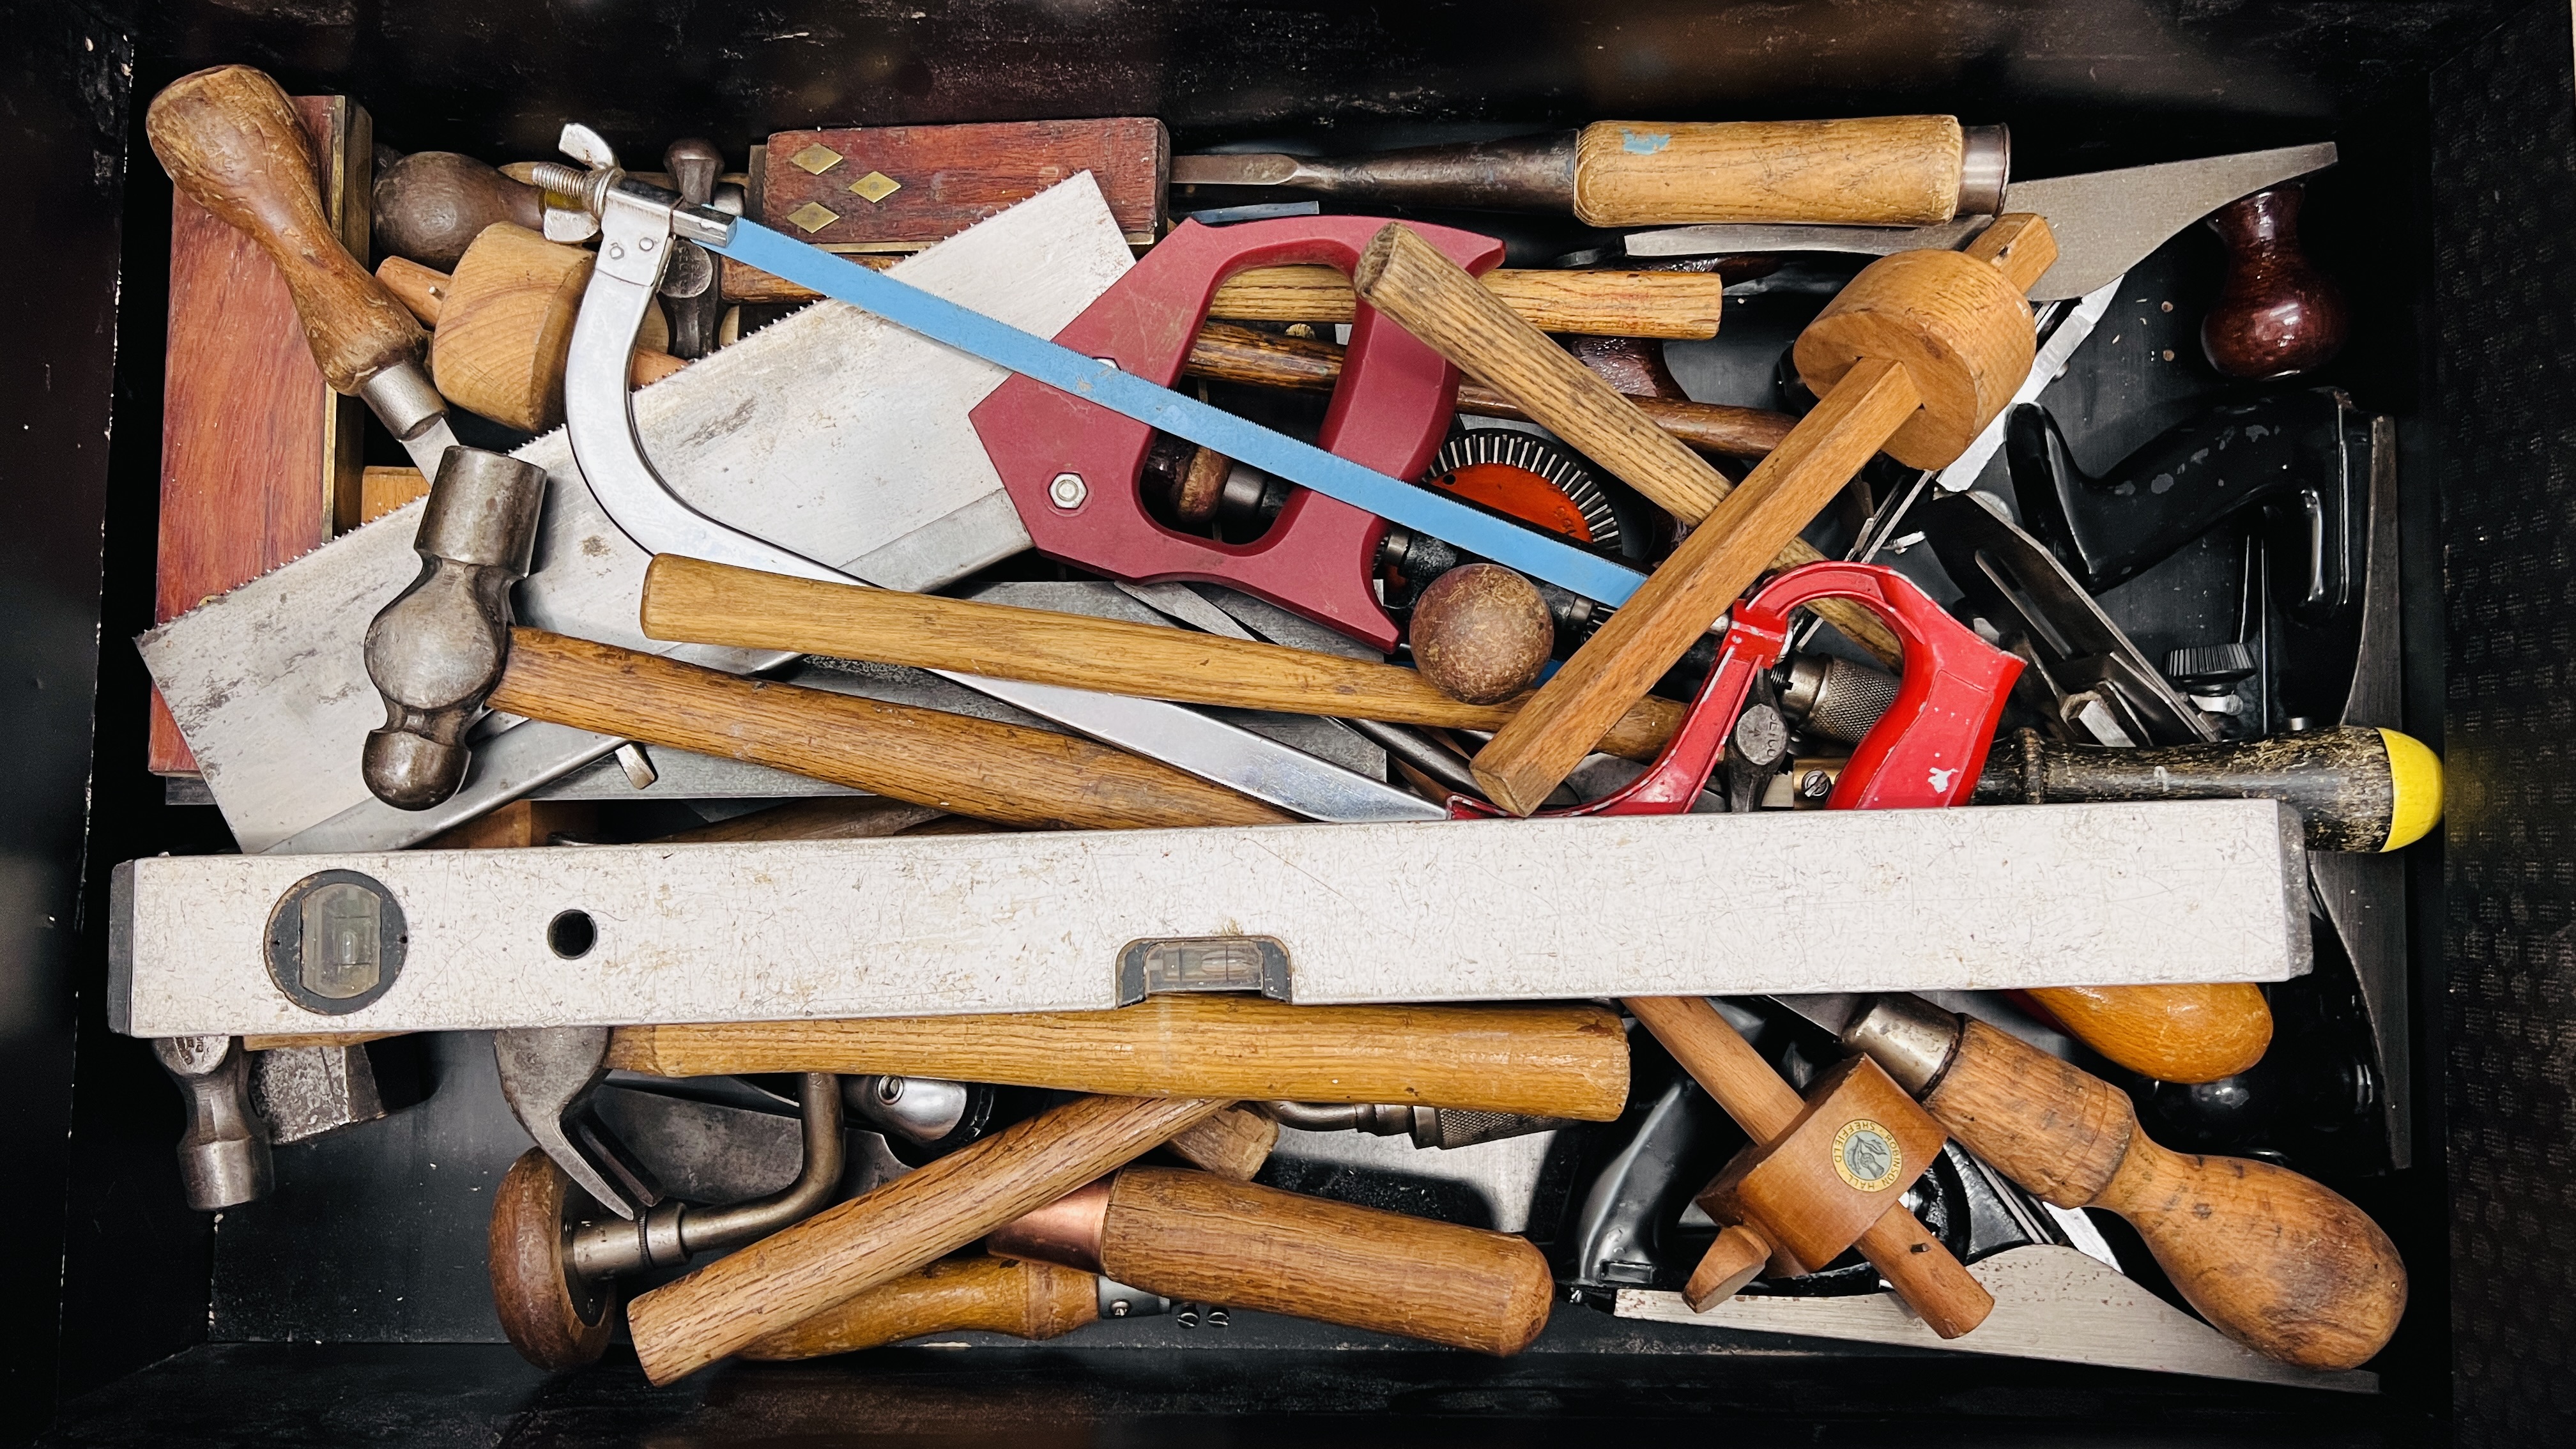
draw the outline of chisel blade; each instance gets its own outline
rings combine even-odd
[[[2010,184],[2003,211],[2044,215],[2059,245],[2059,259],[2028,293],[2033,303],[2080,298],[2125,273],[2182,229],[2236,199],[2335,164],[2338,151],[2330,142]],[[1991,222],[1981,217],[1921,228],[1716,224],[1642,231],[1627,236],[1625,247],[1631,257],[1668,257],[1775,251],[1828,251],[1880,255],[1915,249],[1955,249]]]

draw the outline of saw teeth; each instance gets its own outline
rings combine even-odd
[[[1450,437],[1427,467],[1426,483],[1474,464],[1495,464],[1517,468],[1542,480],[1572,503],[1587,523],[1592,547],[1614,555],[1621,552],[1622,537],[1618,519],[1607,494],[1590,469],[1569,450],[1546,439],[1508,428],[1477,428]]]

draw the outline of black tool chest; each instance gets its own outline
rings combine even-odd
[[[24,188],[5,225],[20,238],[0,420],[13,526],[0,532],[0,726],[9,941],[0,1012],[13,1190],[0,1199],[0,1433],[60,1445],[475,1445],[1280,1442],[1322,1434],[1391,1443],[1516,1443],[1601,1431],[1827,1443],[1893,1434],[1945,1443],[2552,1443],[2576,1439],[2576,1389],[2568,1383],[2571,951],[2571,669],[2570,424],[2576,417],[2576,39],[2564,8],[2483,3],[2031,3],[1161,6],[1089,0],[756,6],[200,2],[12,5],[0,34],[0,94]],[[621,1345],[595,1368],[548,1377],[501,1341],[484,1270],[493,1188],[527,1141],[501,1100],[486,1038],[454,1033],[392,1044],[385,1121],[278,1151],[276,1191],[214,1220],[185,1208],[170,1161],[180,1105],[147,1045],[105,1027],[107,871],[121,860],[232,849],[222,819],[142,768],[147,677],[129,640],[151,624],[171,185],[142,142],[142,106],[184,72],[231,61],[262,67],[294,94],[349,95],[393,148],[541,160],[568,119],[645,149],[694,133],[741,153],[787,128],[1129,115],[1163,117],[1177,153],[1231,143],[1312,143],[1331,152],[1493,137],[1620,114],[1715,120],[1934,112],[2011,126],[2015,178],[2054,176],[2331,139],[2341,162],[2308,182],[2304,239],[2353,304],[2351,343],[2315,380],[2396,421],[2403,726],[2447,762],[2446,824],[2404,856],[2411,1112],[2305,1140],[2297,1163],[2367,1209],[2404,1253],[2412,1300],[2371,1395],[1660,1324],[1562,1301],[1533,1349],[1499,1361],[1266,1315],[1201,1311],[1104,1323],[1047,1344],[976,1335],[804,1364],[733,1363],[654,1389]],[[2074,368],[2044,398],[2085,460],[2121,459],[2232,388],[2201,360],[2197,323],[2218,289],[2218,243],[2193,225],[2135,268]],[[1718,339],[1668,348],[1674,374],[1704,400],[1753,403],[1830,284],[1757,288],[1732,301]],[[2106,601],[2153,657],[2222,634],[2237,614],[2239,552],[2224,540],[2182,555]],[[1281,1185],[1438,1215],[1464,1190],[1432,1181],[1343,1184],[1311,1165]],[[1511,266],[1537,265],[1585,239],[1575,224],[1449,216],[1507,239]],[[1567,1147],[1536,1169],[1537,1199],[1563,1216],[1594,1158]],[[2328,980],[2285,988],[2275,1011],[2342,1020],[2353,1008]],[[2283,1078],[2270,1088],[2305,1104],[2333,1088]]]

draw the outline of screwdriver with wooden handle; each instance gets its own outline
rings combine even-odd
[[[315,185],[307,138],[284,92],[270,76],[236,64],[199,71],[175,81],[155,97],[146,113],[146,138],[179,191],[252,238],[277,266],[289,289],[317,366],[333,391],[362,398],[400,441],[424,476],[434,476],[441,456],[454,442],[444,402],[421,365],[427,338],[412,317],[360,264],[325,217]]]
[[[938,669],[1200,704],[1475,730],[1495,730],[1511,719],[1516,702],[1475,706],[1444,695],[1412,669],[1290,647],[1145,624],[794,578],[663,553],[648,568],[640,610],[641,628],[653,639],[755,648]],[[1677,728],[1684,708],[1675,702],[1649,696],[1614,723],[1595,748],[1630,759],[1652,760]]]
[[[2408,1300],[2406,1271],[2389,1237],[2352,1202],[2301,1175],[2265,1162],[2174,1153],[2144,1136],[2129,1097],[2107,1083],[1985,1024],[1907,994],[1791,996],[1775,998],[1876,1061],[1966,1147],[2054,1206],[2106,1208],[2129,1221],[2185,1299],[2223,1333],[2272,1358],[2314,1369],[2350,1369],[2369,1360],[2392,1336]]]
[[[821,1072],[939,1078],[1137,1097],[1216,1097],[1337,1103],[1395,1103],[1595,1121],[1615,1120],[1629,1096],[1629,1052],[1616,1014],[1595,1005],[1297,1006],[1250,994],[1165,994],[1109,1011],[615,1027],[606,1064],[662,1077]]]
[[[883,1282],[823,1312],[752,1341],[738,1355],[748,1360],[797,1360],[856,1351],[930,1334],[966,1330],[1000,1333],[1034,1341],[1054,1338],[1102,1319],[1103,1279],[1094,1273],[1047,1262],[990,1257],[967,1257],[939,1260],[917,1272]]]
[[[1412,148],[1344,158],[1315,158],[1262,153],[1173,156],[1172,186],[1295,190],[1364,204],[1565,211],[1596,228],[1752,221],[1928,226],[1999,207],[2010,167],[2008,136],[2003,127],[1963,127],[1954,117],[1917,115],[1799,122],[1671,123],[1600,121],[1576,131],[1490,142]]]
[[[1958,456],[2010,399],[2036,353],[2032,314],[2023,294],[2057,255],[2045,222],[2034,215],[2003,216],[1963,252],[1911,251],[1880,259],[1855,277],[1801,334],[1794,352],[1802,376],[1823,400],[1735,487],[1545,337],[1492,303],[1465,272],[1400,223],[1390,225],[1366,248],[1353,276],[1360,295],[1454,363],[1521,404],[1533,417],[1676,516],[1698,520],[1691,534],[1478,755],[1474,771],[1493,802],[1521,815],[1537,809],[1606,727],[1647,691],[1764,571],[1803,562],[1798,534],[1871,456],[1882,449],[1909,465],[1932,469]],[[1892,659],[1892,640],[1866,611],[1818,609],[1840,629]],[[1862,613],[1868,625],[1847,624],[1846,613]]]

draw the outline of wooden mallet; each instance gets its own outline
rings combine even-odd
[[[1493,802],[1523,815],[1536,809],[1600,737],[1763,572],[1813,558],[1797,534],[1871,455],[1883,449],[1905,464],[1932,469],[1953,460],[2001,410],[2028,371],[2034,351],[2033,319],[2023,293],[2053,262],[2057,250],[2042,218],[2003,216],[1964,252],[1913,251],[1883,258],[1861,272],[1802,334],[1794,352],[1801,376],[1823,399],[1732,492],[1711,468],[1400,224],[1392,224],[1369,246],[1353,278],[1361,296],[1651,499],[1698,526],[1652,576],[1480,752],[1474,770]],[[1878,622],[1822,606],[1818,612],[1886,658],[1894,645]]]

